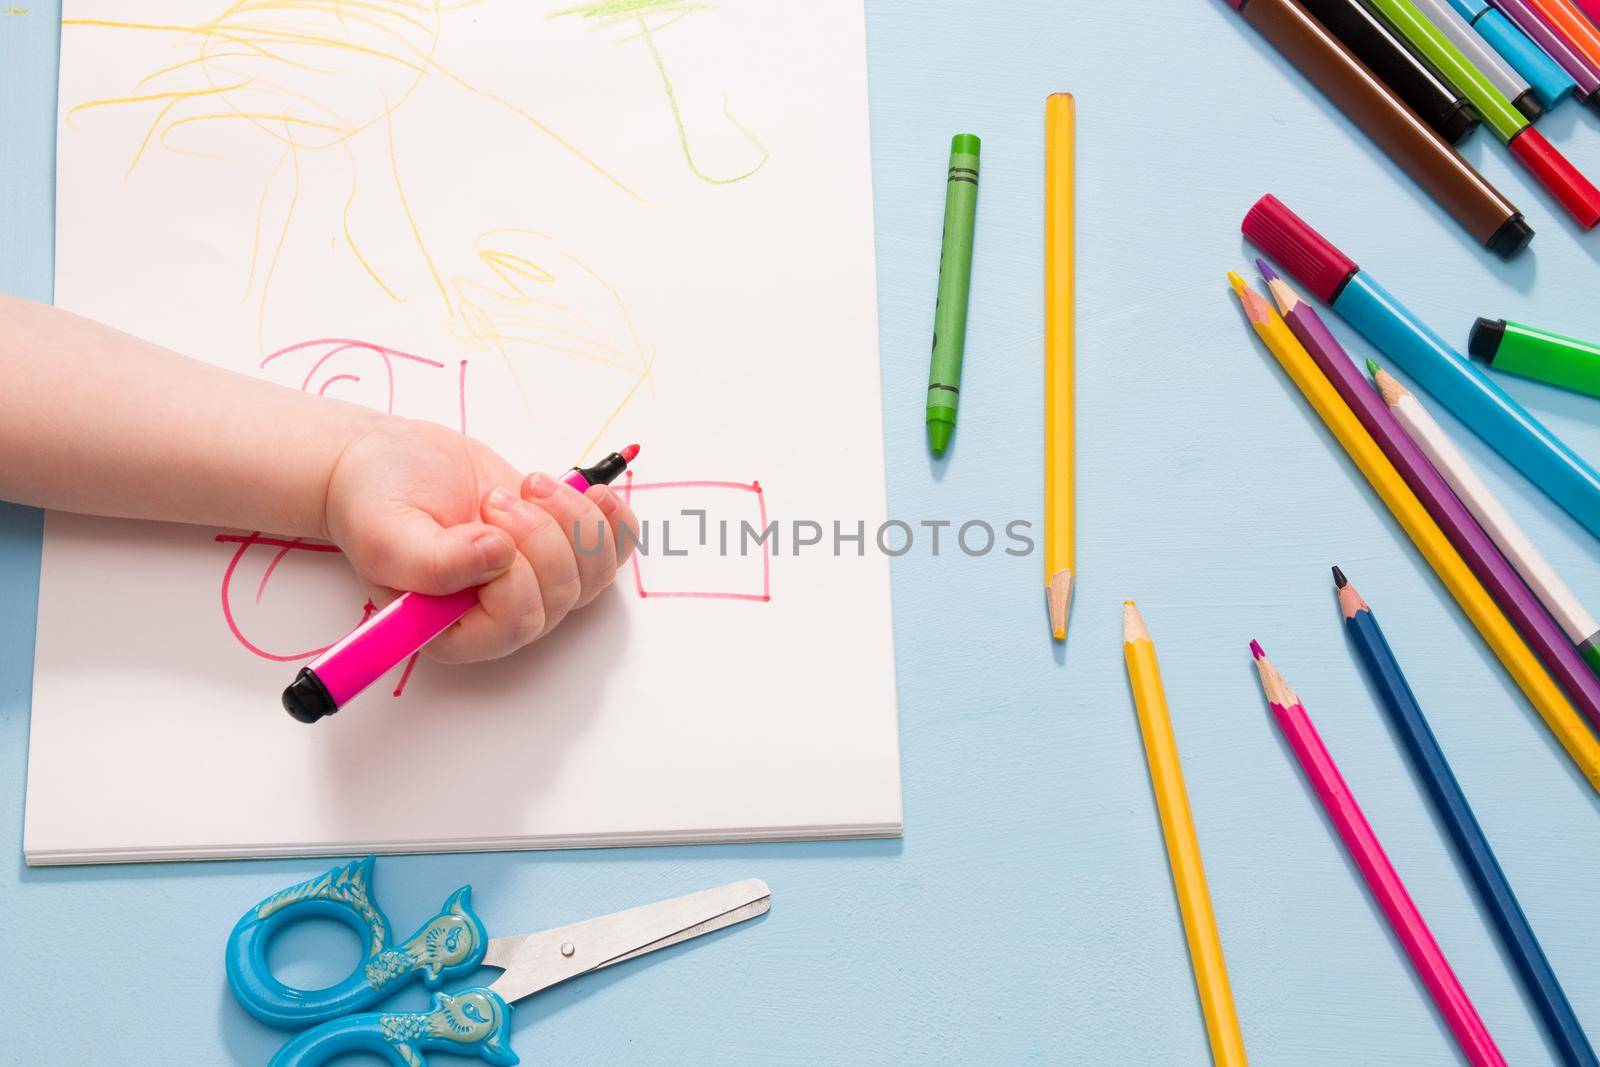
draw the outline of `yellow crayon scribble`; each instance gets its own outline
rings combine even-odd
[[[292,142],[288,149],[293,167],[294,184],[289,205],[264,279],[258,307],[257,324],[258,354],[265,356],[266,348],[264,339],[266,311],[269,292],[278,262],[290,230],[301,189],[301,171],[298,153]]]
[[[651,357],[644,364],[640,373],[629,390],[607,417],[595,434],[580,453],[579,462],[587,459],[600,440],[623,410],[630,403],[641,384],[650,379],[655,357],[655,351],[653,347]]]
[[[351,230],[350,213],[358,191],[354,156],[348,145],[344,144],[345,152],[351,167],[351,184],[349,194],[344,204],[342,214],[343,233],[349,247],[365,272],[382,290],[390,299],[397,303],[405,303],[404,299],[398,295],[385,283],[362,253]]]
[[[250,257],[250,267],[245,290],[241,297],[241,302],[248,298],[254,282],[256,266],[260,249],[261,229],[267,198],[280,170],[289,157],[289,147],[285,147],[263,185],[256,212],[253,240]]]
[[[711,10],[713,5],[682,0],[598,0],[592,3],[555,12],[549,18],[576,15],[585,20],[592,20],[596,29],[604,29],[619,25],[628,26],[632,32],[618,39],[617,44],[640,40],[645,44],[660,81],[678,137],[681,152],[690,171],[697,179],[712,185],[728,185],[750,178],[765,165],[771,155],[758,137],[732,114],[726,95],[723,99],[723,116],[759,153],[759,160],[743,173],[721,178],[705,174],[696,161],[677,96],[656,40],[656,34],[680,21],[693,12]],[[666,16],[653,25],[648,21],[651,16]]]
[[[389,154],[395,187],[404,214],[419,250],[425,261],[439,293],[445,305],[447,315],[453,316],[450,297],[439,274],[433,258],[426,246],[419,227],[406,199],[395,150],[392,119],[386,117]]]
[[[525,109],[500,96],[472,84],[435,62],[430,69],[436,71],[471,93],[496,104],[524,119],[606,179],[623,192],[641,203],[650,203],[642,195],[624,183],[591,157],[579,149]]]

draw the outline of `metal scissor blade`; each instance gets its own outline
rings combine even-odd
[[[751,879],[537,933],[491,939],[483,963],[505,970],[489,987],[509,1003],[576,976],[627,960],[763,914],[770,909],[770,888],[760,879]]]

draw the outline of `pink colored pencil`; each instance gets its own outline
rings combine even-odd
[[[1345,845],[1469,1062],[1476,1067],[1503,1066],[1506,1062],[1393,867],[1300,701],[1265,655],[1259,643],[1252,641],[1250,646],[1270,708]]]

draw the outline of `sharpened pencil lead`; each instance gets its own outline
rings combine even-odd
[[[1279,275],[1265,259],[1258,256],[1255,260],[1259,272],[1265,282],[1269,283],[1273,280],[1279,278]]]
[[[1377,376],[1380,372],[1381,368],[1374,359],[1369,357],[1366,361],[1366,366],[1369,376],[1376,380]]]
[[[1250,642],[1250,649],[1254,658],[1258,660],[1264,659],[1266,654],[1257,640],[1253,639]]]
[[[1297,307],[1301,301],[1297,294],[1280,278],[1272,278],[1267,284],[1281,314],[1287,315]]]
[[[1064,568],[1054,574],[1047,589],[1047,607],[1052,636],[1057,640],[1065,640],[1074,581],[1073,571]]]
[[[1336,587],[1342,589],[1349,583],[1344,573],[1338,565],[1332,566],[1332,573]]]
[[[1374,364],[1373,381],[1385,404],[1392,408],[1404,397],[1410,394],[1393,376]]]
[[[1229,271],[1228,276],[1243,305],[1247,318],[1254,324],[1262,324],[1270,321],[1272,317],[1272,309],[1265,299],[1248,285],[1237,273]]]
[[[1130,643],[1142,639],[1148,640],[1150,635],[1142,617],[1133,600],[1125,600],[1123,616],[1124,630],[1124,643]]]

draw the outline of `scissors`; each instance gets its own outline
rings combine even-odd
[[[314,1067],[337,1055],[360,1050],[378,1053],[399,1067],[424,1067],[424,1049],[479,1056],[492,1065],[513,1065],[520,1061],[509,1045],[510,1004],[562,981],[762,915],[770,909],[770,889],[761,879],[750,879],[536,933],[491,938],[470,904],[470,885],[454,891],[437,914],[401,944],[395,945],[388,920],[371,896],[374,857],[368,856],[276,893],[247,911],[231,932],[226,951],[226,976],[237,999],[253,1016],[273,1026],[305,1030],[281,1047],[269,1067]],[[348,978],[323,990],[302,990],[278,982],[268,967],[265,950],[274,934],[293,922],[314,917],[338,918],[365,939],[368,953]],[[419,977],[428,989],[481,967],[499,968],[503,973],[488,986],[435,993],[429,1011],[411,1013],[359,1012]]]

